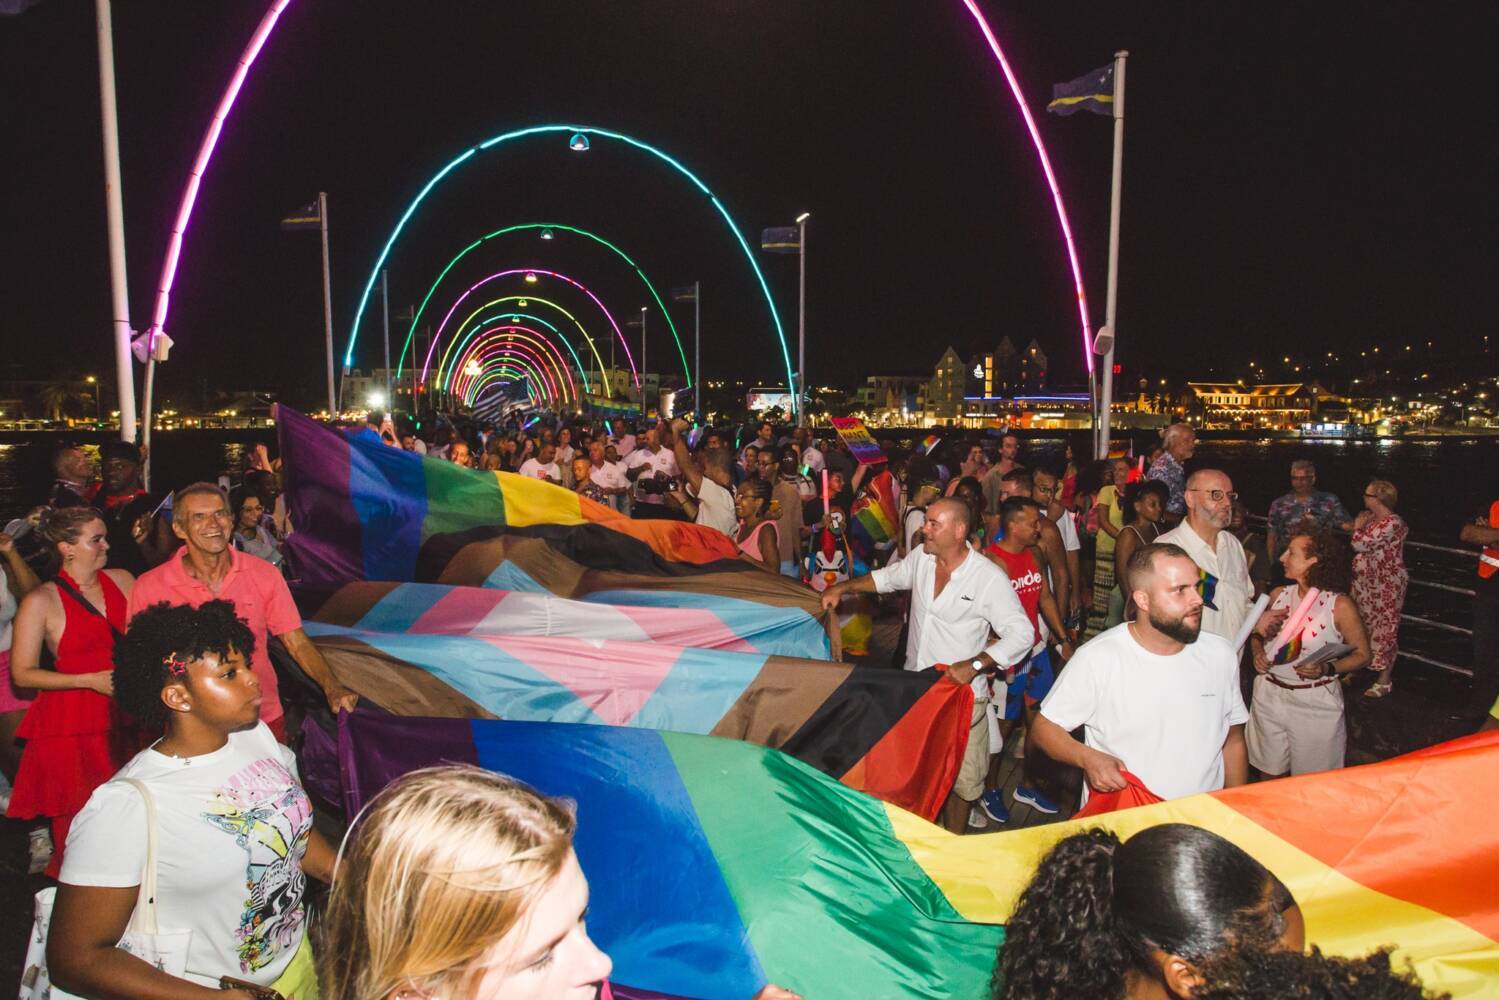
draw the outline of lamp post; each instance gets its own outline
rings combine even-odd
[[[95,405],[95,420],[97,424],[101,417],[99,388],[97,382],[97,378],[93,375],[88,375],[85,379],[86,383],[91,387],[93,398]]]
[[[805,337],[806,244],[807,221],[810,217],[810,212],[804,212],[795,219],[798,229],[799,285],[798,320],[798,366],[795,405],[798,426],[808,426],[804,413],[806,390]]]

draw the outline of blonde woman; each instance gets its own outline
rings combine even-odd
[[[612,962],[590,939],[584,922],[590,888],[571,845],[576,822],[568,804],[541,795],[511,778],[470,766],[447,765],[415,771],[395,781],[372,800],[363,816],[357,817],[338,867],[323,932],[319,974],[322,1000],[592,1000],[605,990]],[[789,1000],[796,995],[768,986],[756,1000]]]

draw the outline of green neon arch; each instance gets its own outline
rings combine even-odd
[[[464,257],[487,241],[513,232],[531,230],[560,230],[583,236],[609,249],[635,271],[663,315],[676,345],[690,387],[695,383],[696,374],[690,370],[681,339],[670,313],[655,287],[637,263],[617,246],[595,233],[562,223],[527,223],[509,226],[487,234],[474,241],[452,258],[435,279],[413,316],[412,322],[399,356],[396,378],[400,379],[406,356],[411,348],[418,325],[427,305],[450,270]]]
[[[543,335],[533,329],[512,325],[492,326],[478,331],[472,342],[455,360],[453,375],[447,388],[451,396],[452,385],[461,379],[468,360],[473,358],[482,350],[499,343],[509,342],[521,345],[524,350],[535,355],[548,379],[557,383],[562,403],[578,396],[577,388],[566,365],[566,360],[556,346],[545,340]]]
[[[473,383],[488,378],[490,374],[501,368],[507,368],[529,379],[535,390],[532,395],[539,395],[547,401],[563,402],[560,398],[550,391],[546,378],[529,359],[513,354],[495,355],[472,380],[464,385],[460,398],[467,401],[469,389]]]
[[[634,137],[604,128],[565,124],[553,124],[526,128],[500,134],[465,150],[437,172],[425,185],[403,213],[383,247],[370,273],[356,309],[344,358],[344,368],[350,368],[360,325],[380,272],[406,225],[429,193],[449,174],[479,153],[508,142],[536,135],[564,133],[613,139],[653,155],[685,177],[708,199],[724,221],[740,247],[760,286],[779,341],[787,376],[787,385],[793,399],[797,398],[797,383],[783,326],[765,277],[747,241],[721,201],[700,179],[681,163],[662,151]]]
[[[575,316],[553,301],[532,295],[511,295],[492,300],[478,307],[457,326],[458,330],[466,329],[478,314],[488,308],[510,302],[536,302],[554,309],[569,319],[579,330],[599,365],[598,371],[603,372],[605,368],[593,339]],[[450,339],[439,367],[439,372],[446,365],[454,346],[459,341],[455,337]],[[606,395],[612,398],[612,386]],[[577,356],[569,343],[569,350]]]
[[[534,400],[538,394],[534,392],[535,380],[528,373],[505,366],[500,366],[489,370],[476,381],[472,399],[477,400],[482,390],[497,382],[523,382],[527,388],[526,396]],[[472,407],[475,402],[465,401],[464,405]],[[543,390],[541,397],[544,401],[546,397]]]
[[[440,366],[434,379],[434,385],[441,389],[451,382],[452,374],[469,340],[483,332],[484,326],[498,320],[513,319],[525,319],[542,324],[559,337],[572,356],[576,367],[583,381],[585,392],[591,394],[593,390],[586,373],[577,354],[558,328],[543,318],[526,313],[511,312],[494,315],[478,321],[461,342],[450,343],[449,352],[444,355],[444,363],[450,355],[455,359],[451,368],[448,368],[448,379],[443,378],[444,367]],[[459,353],[451,354],[455,350]]]

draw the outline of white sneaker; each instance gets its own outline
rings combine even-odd
[[[981,829],[986,828],[989,824],[988,816],[984,812],[978,805],[971,806],[968,822],[968,827],[972,829]]]
[[[54,851],[54,847],[49,829],[44,826],[31,829],[29,836],[29,873],[35,875],[44,872],[51,860]]]

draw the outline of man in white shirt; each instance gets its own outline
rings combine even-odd
[[[603,491],[610,505],[617,510],[623,509],[624,500],[629,491],[629,481],[626,474],[623,462],[606,460],[606,445],[602,439],[596,439],[588,443],[588,455],[591,467],[589,475],[590,480]]]
[[[825,464],[824,454],[817,446],[810,429],[806,427],[801,427],[796,430],[794,439],[801,452],[801,464],[808,469],[811,475],[819,475]]]
[[[1219,470],[1205,469],[1193,473],[1186,483],[1185,496],[1187,515],[1181,524],[1159,536],[1157,542],[1175,544],[1184,550],[1200,570],[1200,592],[1203,599],[1202,624],[1205,630],[1233,642],[1253,603],[1254,589],[1242,544],[1228,529],[1231,520],[1233,503],[1237,495],[1228,476]]]
[[[1126,769],[1156,795],[1171,799],[1246,783],[1249,774],[1243,727],[1249,717],[1239,689],[1237,658],[1228,641],[1202,630],[1203,608],[1197,566],[1180,546],[1158,543],[1139,547],[1127,566],[1128,585],[1138,611],[1137,619],[1112,628],[1079,649],[1042,703],[1030,743],[1060,762],[1080,767],[1094,792],[1114,792],[1126,788]],[[1080,743],[1069,734],[1082,725],[1086,738]]]
[[[927,507],[923,545],[901,559],[871,574],[840,583],[823,591],[822,606],[835,614],[841,598],[847,594],[910,591],[911,606],[905,668],[919,671],[939,664],[948,664],[947,677],[957,683],[975,683],[976,700],[962,767],[942,814],[943,824],[954,833],[964,830],[971,806],[982,794],[989,761],[988,699],[1005,697],[1002,684],[991,694],[989,679],[1029,654],[1034,630],[1005,573],[967,544],[973,528],[971,509],[961,500],[945,497]]]
[[[549,441],[544,440],[540,446],[539,455],[526,459],[519,468],[519,474],[527,478],[537,479],[561,485],[563,481],[562,473],[555,460],[556,446]]]
[[[660,511],[664,509],[665,496],[669,489],[648,492],[639,485],[642,477],[656,479],[672,479],[679,475],[679,469],[672,450],[661,446],[657,427],[651,426],[644,432],[644,444],[636,447],[624,460],[627,478],[636,485],[634,493],[635,516],[640,516],[644,510],[657,512],[646,516],[659,516]]]
[[[703,452],[701,468],[698,458],[691,454],[687,445],[686,436],[690,426],[686,420],[678,418],[671,425],[672,448],[676,463],[686,481],[687,491],[677,490],[672,494],[697,524],[715,528],[732,539],[736,538],[738,525],[733,488],[732,455],[721,449],[710,449]]]

